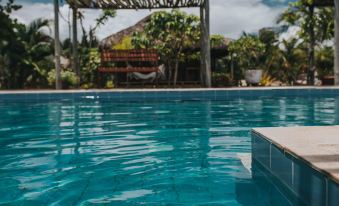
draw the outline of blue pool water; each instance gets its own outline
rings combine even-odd
[[[252,181],[250,173],[240,161],[239,154],[251,154],[250,128],[256,127],[306,125],[328,125],[339,124],[339,98],[273,98],[239,99],[231,101],[196,101],[132,102],[69,101],[42,103],[0,103],[0,205],[148,205],[263,205],[278,205],[279,200],[288,198],[276,193],[261,192],[261,183]]]

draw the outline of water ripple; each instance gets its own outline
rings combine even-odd
[[[146,103],[128,102],[121,103],[93,101],[81,102],[27,103],[0,104],[0,205],[154,205],[237,205],[254,198],[251,194],[251,184],[246,169],[242,166],[237,153],[251,153],[251,143],[249,130],[254,127],[309,125],[326,125],[339,124],[339,99],[331,98],[321,99],[287,98],[267,99],[263,98],[254,100],[238,99],[231,101],[179,101]],[[249,202],[253,205],[264,205],[260,198]],[[246,189],[238,190],[239,185]]]

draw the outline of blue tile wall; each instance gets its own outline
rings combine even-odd
[[[326,177],[317,171],[313,169],[300,160],[293,158],[294,165],[293,180],[294,180],[293,189],[307,205],[322,206],[326,205]]]
[[[252,98],[279,97],[332,97],[339,96],[339,88],[315,88],[293,89],[289,88],[271,89],[264,88],[266,89],[225,89],[207,90],[203,89],[199,90],[159,90],[121,91],[95,91],[59,92],[53,92],[49,93],[45,92],[9,93],[0,93],[0,101],[47,101],[70,100],[77,100],[81,99],[85,100],[98,99],[106,100],[135,101],[158,100],[226,100],[238,98]]]
[[[270,148],[271,143],[264,139],[254,134],[252,136],[252,158],[259,162],[261,164],[265,167],[269,168],[271,167],[271,163],[270,156],[271,158],[270,151],[271,153]]]
[[[279,183],[282,183],[286,189],[294,194],[305,204],[311,206],[339,206],[339,185],[326,175],[314,169],[302,160],[295,157],[269,141],[265,138],[254,132],[252,132],[252,167],[259,163],[264,168],[275,178],[279,180]],[[253,169],[253,178],[259,177],[258,176]]]
[[[334,182],[335,181],[329,180],[328,183],[328,189],[329,187],[328,192],[329,192],[328,197],[329,201],[328,199],[328,206],[338,206],[339,204],[339,184]]]
[[[293,175],[292,170],[293,164],[291,159],[287,158],[282,150],[273,145],[271,145],[271,171],[283,182],[290,188],[292,188],[292,179]]]

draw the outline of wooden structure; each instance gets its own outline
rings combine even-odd
[[[101,52],[101,64],[98,70],[102,73],[121,73],[138,72],[142,73],[157,72],[158,70],[158,64],[159,56],[156,50],[148,50],[142,49],[140,50],[105,50]]]
[[[313,6],[318,7],[330,6],[334,6],[334,1],[336,0],[314,0],[313,5]]]
[[[339,0],[334,0],[335,2],[335,35],[334,39],[335,43],[334,54],[334,75],[335,85],[339,85]]]
[[[68,2],[72,7],[81,8],[90,8],[113,9],[157,9],[170,8],[199,7],[203,5],[205,1],[206,0],[150,0],[68,0]]]
[[[310,10],[314,10],[314,7],[335,7],[335,12],[334,23],[335,27],[334,32],[334,77],[334,84],[338,86],[339,84],[339,0],[314,0],[313,4],[311,5],[310,6]],[[310,47],[310,51],[312,51],[312,49],[314,54],[314,44],[311,43]],[[313,27],[311,32],[314,33],[314,29]]]
[[[76,24],[76,10],[84,8],[93,9],[131,9],[135,10],[142,9],[156,9],[177,8],[200,7],[201,27],[201,46],[202,50],[201,55],[201,83],[206,87],[211,87],[211,64],[210,45],[209,38],[210,40],[209,13],[209,0],[144,0],[66,0],[70,5],[73,9],[73,47],[76,48],[76,41],[77,43],[76,32],[77,27]],[[78,57],[77,53],[74,49],[73,54],[73,66],[75,69],[79,67],[78,64]]]

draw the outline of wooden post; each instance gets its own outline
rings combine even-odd
[[[315,79],[314,75],[315,73],[315,40],[314,21],[313,22],[314,15],[314,5],[310,5],[308,9],[309,9],[309,14],[311,17],[311,19],[309,27],[309,32],[310,38],[309,42],[308,55],[308,66],[307,83],[308,85],[312,85],[313,86],[315,82],[314,83]]]
[[[54,21],[54,29],[55,37],[54,35],[55,49],[55,62],[56,80],[56,89],[60,89],[62,88],[61,77],[61,70],[60,57],[61,51],[60,47],[59,34],[59,0],[54,0],[54,16],[55,14]]]
[[[210,35],[209,14],[209,0],[205,0],[204,6],[200,7],[201,32],[201,41],[200,39],[201,45],[201,78],[204,86],[210,88],[211,86],[211,61],[210,40]]]
[[[335,8],[335,32],[334,43],[335,41],[334,48],[334,69],[335,85],[339,85],[339,0],[334,0]]]
[[[204,30],[203,26],[204,18],[204,8],[202,7],[200,7],[200,24],[201,24],[200,28],[201,32],[200,37],[200,81],[202,86],[205,86],[205,72],[206,74],[205,67],[205,63],[204,46],[205,48],[204,41]]]
[[[73,60],[72,67],[73,65],[73,70],[76,74],[80,82],[80,69],[79,65],[78,50],[77,32],[77,8],[72,8],[72,14],[73,12],[72,19],[72,28],[73,34],[72,41],[73,39],[72,46]]]

